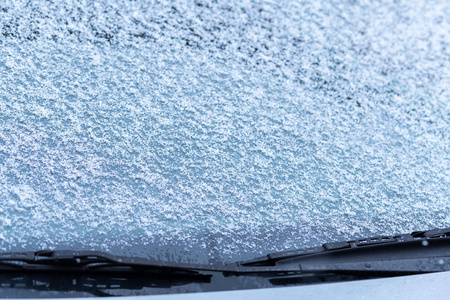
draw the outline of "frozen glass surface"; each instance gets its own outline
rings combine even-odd
[[[450,226],[450,1],[179,1],[40,1],[2,0],[0,10],[0,250],[72,248],[105,250],[115,253],[181,261],[211,262],[244,259],[263,253],[367,235],[387,234]]]

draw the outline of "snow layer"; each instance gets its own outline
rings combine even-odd
[[[450,1],[166,1],[72,1],[2,0],[0,6],[0,250],[75,247],[172,260],[195,261],[229,261],[248,258],[258,254],[365,235],[388,234],[450,225]]]

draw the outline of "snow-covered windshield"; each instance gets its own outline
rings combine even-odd
[[[178,1],[68,1],[3,0],[0,6],[0,251],[77,248],[100,250],[172,261],[223,262],[251,258],[259,254],[361,236],[393,233],[450,226],[450,156],[450,1]]]

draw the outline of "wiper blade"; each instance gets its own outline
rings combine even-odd
[[[213,266],[163,262],[159,262],[137,257],[116,256],[108,253],[96,251],[80,251],[60,250],[58,251],[44,250],[35,252],[10,252],[0,253],[0,271],[53,271],[101,273],[109,272],[124,273],[129,273],[144,272],[158,274],[172,274],[190,276],[202,275],[199,273],[204,270],[209,271],[216,271],[217,268]]]
[[[94,251],[48,251],[0,253],[0,271],[51,271],[97,273],[139,273],[173,275],[208,280],[216,273],[221,273],[226,276],[241,275],[288,276],[299,274],[356,274],[386,276],[444,271],[450,270],[450,228],[445,228],[392,236],[383,236],[340,242],[327,243],[319,247],[272,253],[266,256],[247,261],[243,261],[228,265],[207,265],[180,263],[160,262],[142,258],[117,256],[106,253]]]
[[[292,269],[297,267],[299,273],[323,273],[346,274],[358,274],[382,276],[391,276],[446,271],[450,271],[450,228],[436,229],[392,236],[381,236],[341,242],[326,243],[319,247],[272,253],[266,256],[247,261],[236,263],[243,267],[264,268],[275,267],[279,269],[288,268]]]

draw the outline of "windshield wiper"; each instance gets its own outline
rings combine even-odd
[[[8,252],[0,253],[0,271],[24,271],[31,272],[35,271],[42,272],[71,272],[94,273],[146,273],[192,277],[209,277],[199,273],[203,270],[210,271],[216,271],[215,267],[211,266],[177,263],[162,262],[152,261],[144,258],[134,257],[116,256],[108,253],[95,251],[80,251],[60,250],[58,251],[45,250],[34,252]]]
[[[31,272],[29,271],[100,273],[139,273],[169,275],[188,277],[192,279],[208,281],[214,274],[221,273],[226,276],[246,275],[283,276],[321,274],[348,274],[367,275],[380,277],[446,271],[450,271],[450,228],[436,229],[392,236],[381,236],[341,242],[326,243],[319,247],[272,253],[260,258],[227,265],[208,265],[181,263],[160,262],[142,258],[117,256],[106,253],[93,251],[48,251],[0,253],[0,271],[12,271]]]
[[[375,275],[381,277],[446,271],[450,271],[450,228],[436,229],[392,236],[380,236],[341,242],[326,243],[319,247],[272,253],[266,256],[247,261],[236,263],[242,267],[265,268],[276,267],[280,269],[297,269],[297,273],[322,273]]]
[[[450,271],[450,228],[445,228],[392,236],[382,236],[342,242],[327,243],[318,247],[272,253],[256,259],[225,265],[208,265],[154,261],[143,258],[118,256],[96,251],[49,251],[0,253],[0,297],[13,295],[22,297],[26,293],[33,297],[41,296],[45,297],[54,292],[61,296],[69,292],[101,296],[116,295],[142,295],[181,292],[213,291],[269,287],[284,285],[298,285],[345,281],[413,274],[446,271]],[[19,294],[12,294],[14,290]]]

